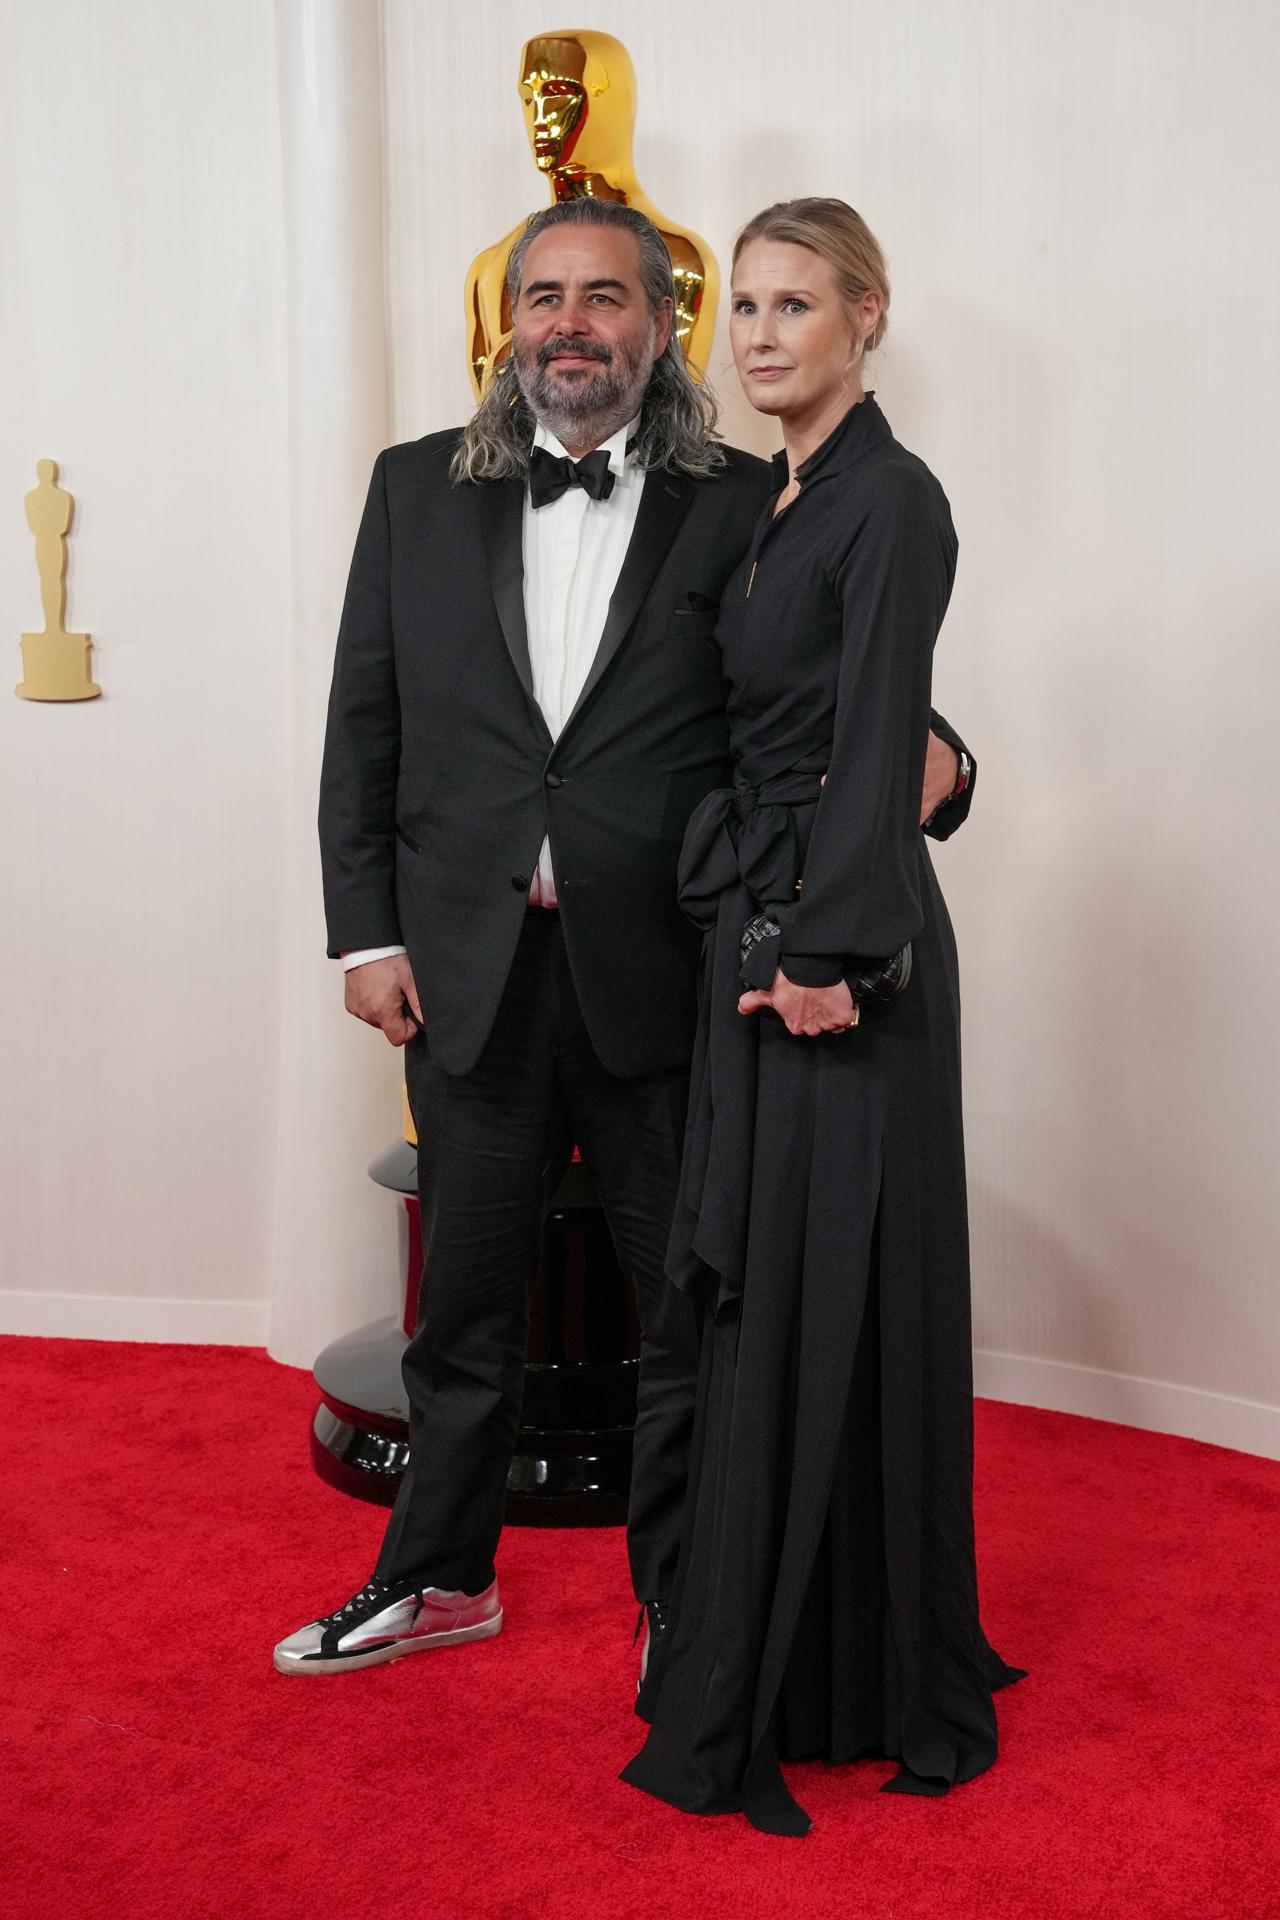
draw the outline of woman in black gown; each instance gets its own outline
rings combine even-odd
[[[669,1272],[706,1310],[683,1550],[666,1631],[655,1641],[638,1705],[651,1730],[623,1778],[690,1812],[742,1811],[762,1830],[803,1834],[810,1823],[782,1781],[780,1758],[892,1756],[902,1763],[886,1790],[934,1795],[985,1770],[997,1755],[993,1690],[1020,1676],[991,1650],[979,1623],[972,1516],[972,1369],[956,954],[950,923],[917,819],[930,715],[931,655],[951,590],[957,546],[945,494],[923,463],[899,445],[861,378],[862,355],[882,337],[889,292],[881,250],[857,214],[839,200],[803,200],[770,208],[746,226],[734,252],[731,330],[736,367],[752,404],[781,421],[778,488],[724,597],[717,634],[729,687],[735,785],[707,798],[690,823],[681,868],[681,904],[706,933],[688,1138]]]

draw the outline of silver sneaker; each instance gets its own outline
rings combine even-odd
[[[496,1580],[479,1595],[436,1588],[408,1588],[402,1583],[391,1585],[374,1578],[338,1611],[307,1624],[275,1646],[273,1657],[275,1670],[288,1675],[344,1672],[395,1660],[417,1651],[493,1637],[501,1631],[503,1616]]]

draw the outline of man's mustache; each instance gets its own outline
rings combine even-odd
[[[609,366],[612,360],[612,353],[603,343],[589,340],[576,341],[561,339],[546,342],[537,352],[537,363],[540,368],[547,366],[555,358],[568,356],[594,358]]]

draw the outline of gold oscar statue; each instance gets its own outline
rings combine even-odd
[[[617,39],[596,30],[569,29],[535,36],[522,49],[519,90],[536,167],[550,180],[553,203],[583,195],[623,202],[643,212],[660,229],[672,258],[676,292],[676,333],[689,364],[699,373],[705,370],[715,326],[719,277],[715,258],[702,238],[666,218],[640,190],[633,168],[632,149],[636,96],[634,69],[629,54]],[[501,362],[509,351],[512,321],[506,278],[508,258],[520,227],[474,260],[466,282],[466,317],[471,377],[478,398],[488,371]]]
[[[90,679],[90,635],[65,631],[65,599],[66,541],[74,510],[74,497],[56,484],[59,470],[55,461],[44,458],[37,463],[38,486],[25,495],[26,518],[34,536],[46,630],[21,636],[25,677],[15,690],[23,698],[46,701],[74,701],[98,697],[102,689]]]

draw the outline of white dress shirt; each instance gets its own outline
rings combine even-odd
[[[626,447],[639,422],[635,419],[603,443],[615,482],[608,499],[593,500],[581,486],[569,487],[558,499],[534,510],[526,487],[523,518],[524,602],[535,697],[553,738],[558,738],[577,701],[594,660],[614,590],[632,536],[645,476]],[[549,842],[544,840],[530,888],[530,904],[554,909],[557,899]],[[400,945],[351,951],[342,957],[345,970],[406,951]],[[555,436],[539,424],[533,442],[557,457],[571,457]]]
[[[594,660],[611,599],[632,536],[645,476],[625,447],[638,422],[632,421],[604,443],[615,482],[608,499],[593,500],[581,486],[570,487],[559,499],[535,510],[526,489],[523,520],[524,601],[535,696],[553,738],[558,738],[576,703]],[[555,908],[557,900],[549,843],[544,839],[530,892],[530,903]],[[533,442],[557,457],[571,457],[555,437],[539,424]]]

